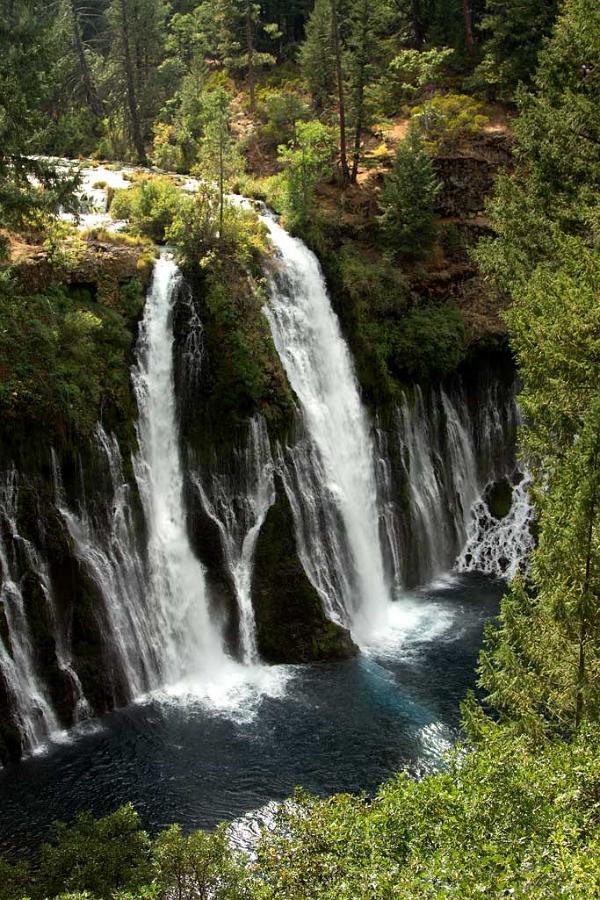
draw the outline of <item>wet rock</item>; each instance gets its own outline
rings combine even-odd
[[[320,596],[307,577],[299,558],[291,509],[281,481],[277,479],[277,501],[269,512],[258,540],[253,581],[253,598],[256,620],[258,647],[263,658],[270,663],[302,663],[349,658],[357,654],[358,650],[347,630],[329,620],[325,614]]]

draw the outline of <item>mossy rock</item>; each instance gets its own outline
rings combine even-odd
[[[351,658],[358,652],[349,632],[327,618],[319,595],[305,573],[299,558],[291,509],[281,481],[277,479],[277,501],[269,512],[258,539],[253,584],[253,598],[256,620],[258,645],[262,658],[271,663],[304,663]]]
[[[503,479],[490,486],[486,492],[485,499],[486,503],[491,514],[494,518],[500,520],[506,518],[509,514],[511,510],[513,500],[512,495],[513,491],[511,485],[507,479]]]

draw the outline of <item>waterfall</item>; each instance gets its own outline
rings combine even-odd
[[[222,632],[211,616],[203,566],[193,553],[187,531],[183,492],[183,475],[180,454],[174,381],[172,316],[174,300],[181,281],[180,271],[171,257],[164,251],[155,266],[152,286],[148,297],[138,345],[138,364],[134,374],[134,386],[139,408],[138,435],[140,450],[135,460],[135,473],[145,511],[148,530],[149,587],[157,625],[155,636],[160,648],[162,683],[172,684],[184,678],[198,678],[210,672],[212,676],[225,662]]]
[[[40,577],[39,558],[32,545],[20,536],[16,522],[18,489],[18,474],[13,468],[6,475],[0,491],[0,615],[4,616],[8,639],[6,644],[3,635],[4,629],[0,626],[0,672],[6,685],[9,697],[12,702],[12,711],[25,749],[33,749],[60,727],[46,689],[37,671],[34,642],[31,633],[22,585],[23,569],[29,570]],[[43,585],[44,576],[39,579]]]
[[[529,490],[531,481],[527,474],[519,474],[511,488],[511,508],[505,517],[499,518],[494,516],[485,499],[485,495],[477,499],[471,510],[471,520],[468,527],[466,541],[455,567],[460,572],[476,571],[510,580],[520,571],[526,570],[529,557],[535,545],[532,531],[533,511]]]
[[[142,693],[155,684],[158,677],[158,663],[153,642],[154,635],[150,606],[147,602],[146,571],[143,559],[140,553],[133,523],[130,496],[131,490],[123,475],[121,455],[117,441],[98,427],[96,434],[96,444],[100,460],[107,466],[110,480],[109,502],[97,510],[87,504],[84,489],[75,509],[69,506],[64,492],[58,460],[53,453],[56,505],[67,527],[76,555],[96,586],[102,605],[101,611],[108,630],[105,641],[113,663],[118,669],[130,699]]]
[[[235,587],[240,617],[240,642],[243,661],[248,664],[258,662],[258,651],[256,643],[255,622],[251,591],[253,563],[257,540],[268,512],[275,501],[275,491],[273,475],[274,467],[266,421],[257,415],[250,422],[246,446],[235,450],[231,471],[224,473],[210,473],[204,478],[194,476],[194,483],[199,493],[203,507],[218,528],[226,562]]]
[[[386,609],[390,597],[385,575],[378,523],[377,498],[373,448],[368,420],[362,404],[350,354],[333,311],[324,278],[315,255],[300,241],[290,236],[270,217],[262,216],[280,259],[278,269],[271,280],[271,298],[266,313],[270,323],[275,345],[299,402],[316,469],[303,471],[299,458],[294,461],[303,496],[306,501],[317,486],[320,496],[307,500],[315,506],[330,501],[336,506],[343,528],[343,559],[328,560],[327,565],[339,570],[349,563],[350,571],[342,601],[346,622],[358,632],[368,631]],[[312,533],[307,551],[310,556],[319,551],[322,535]],[[321,568],[322,562],[310,566],[313,571]],[[319,474],[317,485],[313,476]]]
[[[376,431],[378,494],[386,561],[398,595],[406,588],[421,585],[455,568],[459,572],[478,571],[501,577],[513,576],[524,565],[533,545],[531,533],[532,512],[528,491],[529,481],[520,471],[513,453],[518,415],[513,386],[493,381],[472,387],[474,395],[468,403],[463,385],[456,383],[451,390],[431,389],[425,393],[418,386],[399,403],[391,427],[386,430],[379,426]],[[510,485],[510,509],[503,520],[495,519],[490,511],[487,498],[496,482]]]

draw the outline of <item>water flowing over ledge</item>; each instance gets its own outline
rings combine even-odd
[[[479,384],[408,390],[394,413],[374,422],[362,403],[352,361],[316,258],[300,241],[289,236],[271,216],[263,215],[276,251],[267,315],[277,349],[299,404],[295,436],[273,443],[263,418],[254,416],[228,470],[184,471],[174,374],[173,306],[183,289],[181,272],[166,251],[157,262],[139,337],[133,380],[138,406],[138,449],[130,476],[116,438],[98,425],[94,455],[99,481],[82,470],[76,488],[64,486],[60,459],[53,455],[54,508],[84,582],[94,633],[101,634],[102,702],[92,697],[73,643],[72,610],[56,597],[46,534],[21,536],[19,490],[29,488],[28,477],[12,467],[4,473],[0,501],[0,705],[22,751],[32,751],[66,726],[159,690],[167,701],[192,694],[227,710],[263,693],[277,693],[285,681],[260,664],[252,589],[256,545],[269,511],[278,501],[276,478],[282,486],[293,515],[298,556],[330,619],[348,628],[362,645],[421,626],[405,593],[454,569],[510,577],[524,564],[533,544],[528,482],[514,462],[515,433],[518,417],[513,385],[491,375]],[[223,611],[210,590],[207,567],[190,541],[186,477],[218,534],[235,601],[239,642],[233,649],[225,633]],[[33,629],[32,603],[43,603],[50,626],[52,664],[69,690],[60,708],[40,660]],[[182,350],[192,374],[203,367],[202,321],[189,290],[190,324]],[[499,513],[489,499],[498,483],[510,493],[509,508]]]

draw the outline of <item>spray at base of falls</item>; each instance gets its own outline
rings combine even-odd
[[[295,457],[293,464],[301,499],[295,506],[299,532],[306,534],[305,555],[311,562],[309,575],[323,594],[323,583],[332,579],[322,568],[349,571],[340,586],[342,594],[338,599],[345,621],[358,636],[367,633],[384,615],[391,598],[385,575],[379,532],[373,446],[369,424],[361,399],[351,357],[332,307],[323,275],[315,255],[300,241],[292,237],[269,216],[262,216],[282,264],[271,280],[271,300],[266,310],[276,347],[301,408],[310,448]],[[312,537],[319,538],[310,527],[303,527],[300,519],[308,506],[336,506],[342,526],[338,546],[330,548],[336,558],[325,559]],[[315,468],[311,472],[302,464],[311,455]],[[314,497],[315,486],[320,496]]]

